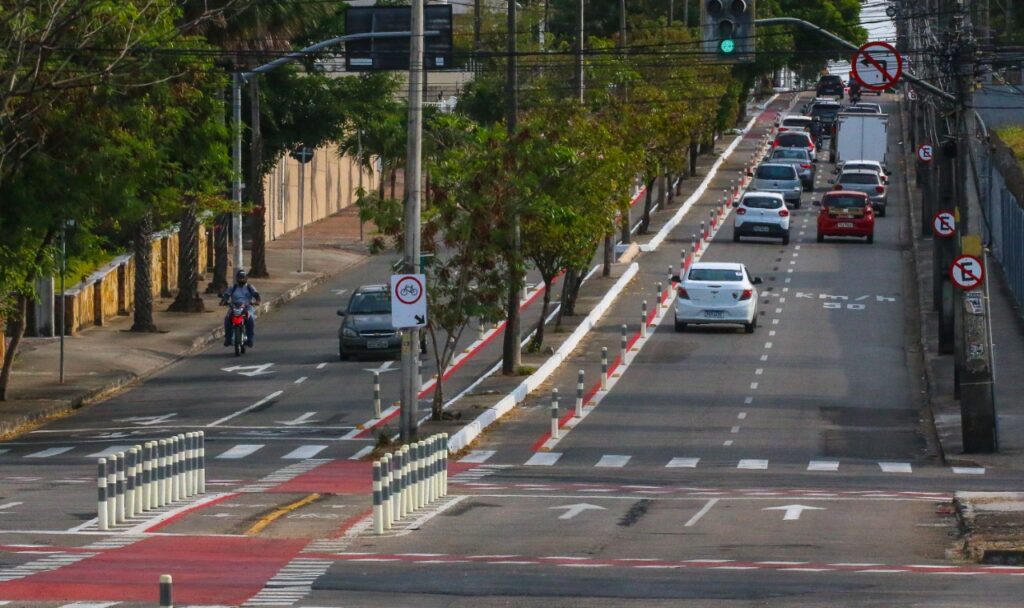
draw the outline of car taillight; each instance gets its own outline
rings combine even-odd
[[[802,163],[799,165],[804,169],[808,169],[812,168],[812,164],[806,163],[808,164]]]
[[[809,151],[813,153],[815,149],[815,146],[812,142],[809,147]]]
[[[744,215],[746,212],[745,208],[741,207],[738,207],[736,210],[736,214],[739,215]]]
[[[884,186],[876,186],[875,191],[878,193],[883,193],[885,190]]]
[[[773,148],[778,147],[779,143],[776,139],[775,141],[772,142],[772,146]]]
[[[782,217],[788,217],[790,214],[788,210],[786,209],[781,209],[779,212],[779,216]]]
[[[779,134],[780,133],[787,131],[788,131],[788,127],[780,127],[778,130]]]
[[[740,301],[748,300],[752,297],[753,291],[752,289],[745,289],[742,293],[739,298]]]
[[[836,184],[835,186],[834,184],[833,190],[840,190],[842,189],[842,185],[840,184]]]
[[[677,292],[677,296],[681,299],[689,299],[688,293],[687,293],[686,289],[682,287],[678,287]]]

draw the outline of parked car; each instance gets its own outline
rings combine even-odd
[[[809,191],[813,189],[816,172],[816,165],[808,150],[801,148],[776,148],[772,152],[767,162],[791,164],[795,167],[800,177],[804,190]]]
[[[879,216],[886,217],[887,187],[884,176],[873,170],[867,169],[860,170],[844,168],[836,180],[831,180],[835,190],[855,191],[865,193],[869,198]]]
[[[817,222],[817,242],[822,243],[825,237],[861,237],[866,238],[867,243],[873,243],[874,237],[874,214],[872,205],[866,194],[860,192],[839,190],[825,193],[820,201],[816,200],[811,204],[820,207]]]
[[[780,194],[784,199],[786,204],[791,205],[795,208],[799,208],[803,185],[795,167],[791,164],[785,163],[762,163],[754,172],[748,191],[753,192],[774,192]]]
[[[841,99],[843,97],[845,85],[841,77],[837,75],[827,74],[820,77],[816,87],[816,96],[835,96]]]
[[[756,286],[762,283],[760,277],[752,277],[743,263],[699,262],[692,265],[678,283],[674,314],[676,332],[682,332],[691,324],[741,324],[747,333],[753,333],[757,325],[758,292]]]
[[[809,131],[813,122],[813,117],[802,115],[789,115],[784,117],[783,117],[779,125],[778,132],[780,133],[788,131]]]
[[[343,360],[356,355],[378,355],[392,357],[399,355],[401,350],[401,334],[392,326],[390,292],[388,285],[381,284],[359,286],[352,295],[345,309],[338,309],[337,314],[343,318],[338,332],[339,342],[339,358]]]
[[[780,194],[768,192],[746,192],[736,205],[734,218],[733,241],[738,243],[743,236],[758,237],[781,238],[783,244],[788,246],[790,238],[790,225],[791,215],[786,206],[784,198]]]

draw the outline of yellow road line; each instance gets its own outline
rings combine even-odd
[[[279,508],[262,518],[246,531],[246,535],[254,535],[259,533],[276,520],[290,512],[309,504],[321,497],[319,493],[313,493],[299,500]]]

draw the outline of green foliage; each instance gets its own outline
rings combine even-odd
[[[1007,126],[995,129],[995,132],[1002,141],[1010,148],[1020,164],[1024,165],[1024,126]]]

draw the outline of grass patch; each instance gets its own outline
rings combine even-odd
[[[528,376],[534,373],[538,369],[534,366],[529,366],[523,365],[516,368],[516,375],[523,376]]]
[[[1013,152],[1018,161],[1024,161],[1024,126],[1010,126],[996,129],[996,132],[1000,139],[1002,139]]]

